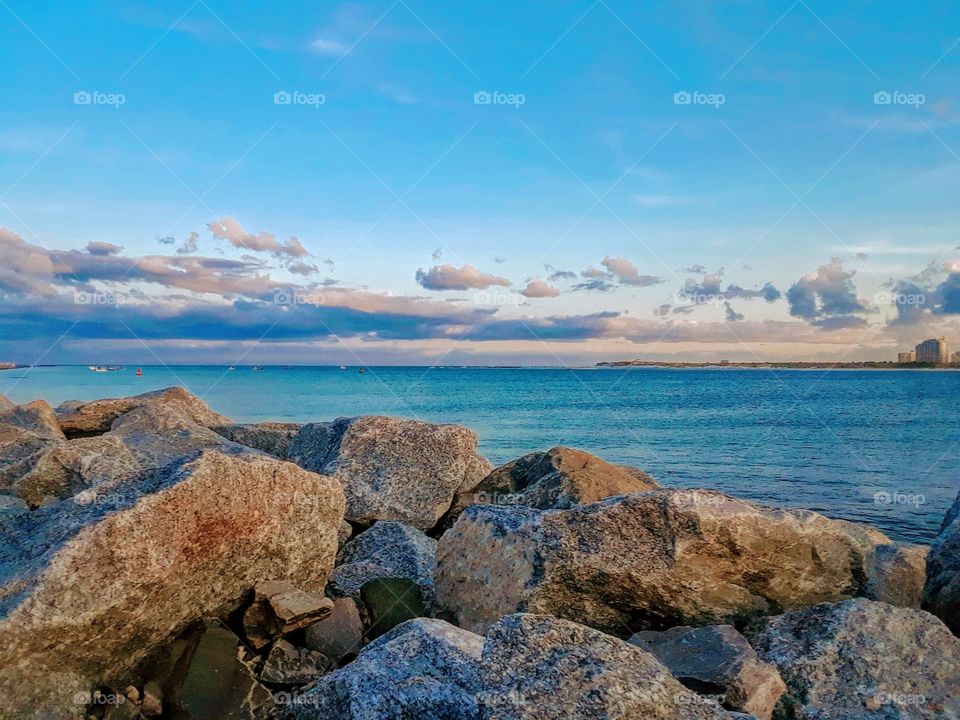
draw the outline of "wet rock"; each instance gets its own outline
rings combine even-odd
[[[303,426],[297,423],[263,422],[254,424],[239,424],[216,426],[211,428],[229,440],[286,460],[294,438]]]
[[[274,644],[269,653],[260,676],[262,682],[289,687],[305,685],[315,680],[326,672],[331,667],[332,663],[326,656],[319,652],[297,647],[285,640],[281,639]]]
[[[45,401],[39,400],[25,405],[15,406],[0,414],[0,491],[9,491],[17,479],[32,468],[41,452],[66,440],[58,425],[52,408]]]
[[[946,516],[941,533],[932,544],[927,560],[926,577],[922,601],[922,607],[940,618],[951,629],[954,634],[960,636],[960,494]]]
[[[898,606],[919,608],[926,575],[926,561],[929,550],[929,546],[894,543],[887,545],[877,545],[864,593],[866,597]]]
[[[562,508],[591,503],[611,496],[652,490],[658,487],[654,479],[639,469],[611,464],[585,451],[558,446],[547,451],[531,453],[495,469],[478,485],[469,492],[458,494],[445,521],[451,525],[464,508],[472,504],[518,504],[541,509]]]
[[[572,622],[548,616],[521,614],[503,618],[491,628],[485,640],[482,657],[483,689],[479,696],[484,720],[553,720],[557,718],[591,720],[595,718],[677,720],[722,719],[727,717],[718,704],[687,689],[650,653],[616,638]]]
[[[776,665],[788,688],[777,711],[784,717],[799,720],[853,720],[859,718],[948,718],[960,716],[960,643],[938,619],[924,611],[895,607],[884,603],[859,598],[837,603],[826,603],[767,619],[751,633],[752,645],[763,659]]]
[[[436,586],[439,609],[452,612],[461,626],[481,633],[504,614],[520,611],[537,612],[566,618],[622,636],[638,630],[688,625],[729,623],[865,593],[877,545],[891,544],[880,532],[806,511],[764,508],[714,492],[690,490],[659,490],[613,498],[567,510],[540,511],[524,507],[470,506],[439,542]]]
[[[422,618],[403,623],[364,648],[353,662],[341,669],[324,676],[315,684],[291,700],[279,717],[302,720],[390,720],[400,718],[423,720],[479,720],[476,695],[480,688],[480,661],[484,638],[439,620]]]
[[[286,576],[308,591],[321,591],[332,569],[345,499],[337,482],[264,455],[205,451],[189,462],[170,466],[128,483],[116,491],[117,503],[80,505],[71,499],[0,523],[0,715],[72,717],[71,695],[97,685],[124,687],[118,679],[200,616],[222,616],[238,607],[251,586],[265,578]],[[289,501],[297,493],[309,493],[324,503],[298,504]]]
[[[719,696],[719,701],[725,708],[750,714],[761,720],[770,720],[775,704],[787,689],[775,666],[760,659],[744,637],[729,624],[699,627],[679,627],[664,631],[643,631],[632,636],[629,642],[655,655],[683,685],[699,693]]]
[[[361,589],[361,598],[371,618],[371,625],[367,632],[368,637],[376,638],[409,619],[428,616],[429,612],[423,599],[421,587],[415,581],[405,578],[376,578],[364,584]]]
[[[173,716],[199,720],[249,720],[270,717],[274,707],[271,693],[256,681],[252,666],[252,659],[244,653],[236,636],[226,628],[212,622],[202,634],[182,682],[168,702],[175,711]]]
[[[207,427],[230,425],[229,419],[213,411],[202,401],[181,387],[173,387],[146,393],[132,397],[103,399],[85,403],[74,401],[68,401],[57,408],[57,420],[64,433],[71,438],[102,434],[109,431],[114,421],[123,415],[137,408],[150,405],[157,407],[164,407],[172,411],[185,415],[196,424]]]
[[[429,606],[433,605],[435,595],[433,581],[436,564],[436,554],[437,542],[416,529],[398,522],[379,521],[344,545],[338,554],[335,568],[326,591],[333,595],[359,598],[361,587],[374,578],[408,578],[420,586],[424,603]]]
[[[289,633],[321,620],[329,615],[333,608],[333,601],[320,593],[306,592],[297,588],[288,580],[277,580],[258,584],[254,590],[254,600],[243,616],[244,631],[251,645],[258,649],[267,645],[275,638]]]
[[[334,600],[334,608],[329,617],[306,628],[304,645],[309,649],[317,651],[339,664],[344,659],[359,652],[363,645],[364,627],[356,603],[353,599],[347,597]]]
[[[455,494],[473,488],[490,471],[491,465],[477,454],[477,437],[471,430],[453,425],[437,425],[402,419],[377,416],[340,418],[332,422],[305,425],[295,438],[289,450],[290,459],[308,469],[334,477],[343,485],[347,500],[347,520],[367,525],[377,520],[396,520],[425,531],[433,527],[450,506]]]

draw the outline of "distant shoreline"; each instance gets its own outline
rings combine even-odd
[[[722,362],[718,361],[702,362],[673,362],[630,360],[626,361],[606,361],[597,363],[596,367],[612,368],[635,367],[646,367],[676,369],[708,369],[712,368],[723,369],[839,369],[862,370],[960,370],[960,365],[938,365],[931,363],[904,363],[880,361],[845,362],[817,361],[755,362]]]

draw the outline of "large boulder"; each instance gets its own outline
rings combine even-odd
[[[400,718],[423,720],[480,720],[476,696],[480,688],[480,662],[484,638],[439,620],[422,618],[406,622],[369,644],[352,663],[322,678],[299,695],[289,698],[280,718],[303,720],[394,720]]]
[[[429,606],[433,606],[435,594],[433,580],[436,563],[437,541],[414,528],[398,522],[378,521],[374,525],[346,543],[337,554],[336,567],[331,577],[327,590],[331,595],[359,598],[364,584],[376,578],[406,578],[412,580],[420,586],[424,602]]]
[[[150,402],[136,407],[114,420],[109,431],[101,435],[80,436],[57,444],[36,455],[31,468],[13,483],[13,490],[33,507],[38,506],[44,497],[67,498],[87,488],[95,487],[102,491],[137,477],[146,471],[160,468],[204,449],[217,449],[227,452],[241,452],[247,449],[196,423],[191,414],[175,403]]]
[[[449,527],[466,507],[473,504],[519,504],[542,509],[565,508],[580,504],[588,504],[611,496],[653,490],[658,486],[651,476],[639,469],[609,463],[585,451],[558,446],[547,451],[531,453],[495,469],[471,491],[458,494],[445,520],[445,525]]]
[[[775,666],[760,659],[744,637],[730,624],[698,627],[678,627],[665,631],[643,631],[632,636],[629,642],[655,655],[683,685],[696,691],[718,696],[720,702],[725,708],[750,714],[761,720],[770,720],[773,710],[786,688]]]
[[[924,545],[894,543],[878,545],[868,577],[864,595],[870,598],[902,607],[920,608],[926,573],[926,567],[929,547]]]
[[[261,451],[279,458],[287,459],[292,442],[303,426],[297,423],[262,422],[254,424],[233,424],[213,427],[212,429],[229,440]]]
[[[598,718],[613,720],[677,720],[724,719],[726,715],[717,703],[686,690],[652,654],[619,639],[572,622],[547,616],[519,614],[505,617],[490,629],[484,644],[482,662],[484,687],[480,695],[483,720],[591,720]]]
[[[102,434],[110,430],[114,421],[134,409],[148,405],[159,406],[180,412],[197,424],[207,427],[230,425],[229,419],[213,411],[201,400],[181,387],[173,387],[165,389],[130,397],[103,399],[85,403],[76,401],[69,401],[62,404],[56,410],[60,426],[67,437],[81,437]]]
[[[38,400],[25,405],[14,406],[0,413],[0,491],[10,490],[16,480],[33,466],[43,451],[64,441],[65,437],[59,426],[53,409],[44,400]]]
[[[767,619],[751,635],[752,644],[762,658],[776,665],[789,689],[778,707],[779,716],[793,720],[851,720],[879,718],[927,719],[960,717],[960,643],[938,619],[923,611],[894,607],[884,603],[859,598],[837,603],[826,603]]]
[[[567,510],[541,511],[524,507],[471,506],[439,541],[436,586],[439,607],[453,613],[461,626],[481,633],[501,616],[519,611],[552,614],[624,636],[642,629],[662,629],[678,625],[730,623],[866,593],[877,546],[891,543],[883,534],[851,523],[833,520],[809,511],[764,508],[714,492],[687,490],[661,490],[622,496]]]
[[[298,433],[289,449],[289,459],[310,470],[335,477],[343,485],[347,500],[347,520],[368,525],[377,520],[397,520],[422,530],[431,529],[449,508],[455,494],[471,489],[487,475],[491,468],[489,462],[477,454],[477,436],[471,430],[455,425],[439,425],[382,416],[366,416],[355,418],[340,418],[332,422],[308,424]]]
[[[960,493],[945,518],[941,532],[931,546],[927,562],[927,573],[923,594],[922,607],[936,615],[947,624],[954,634],[960,636]]]
[[[304,634],[304,644],[306,648],[322,653],[334,663],[341,664],[345,659],[357,654],[363,645],[364,637],[364,626],[356,602],[350,598],[339,598],[334,601],[333,610],[327,618],[307,627]]]
[[[75,692],[87,692],[97,686],[126,687],[137,664],[201,616],[223,616],[238,608],[256,582],[287,577],[306,591],[322,591],[334,564],[337,535],[345,504],[341,488],[335,481],[261,454],[206,450],[188,462],[170,465],[112,489],[110,502],[81,503],[72,499],[0,522],[0,716],[73,717],[82,709],[70,702]],[[312,503],[292,502],[296,496],[311,496]]]

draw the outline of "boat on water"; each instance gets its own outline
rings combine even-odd
[[[258,371],[263,370],[263,367],[259,365],[257,365],[250,368],[254,371]]]
[[[124,370],[125,368],[122,366],[111,366],[95,365],[93,366],[88,366],[88,369],[95,372],[108,372]]]
[[[136,373],[135,373],[137,377],[139,377],[143,376],[143,372],[141,368],[137,368]]]
[[[345,366],[341,365],[340,368],[342,370],[344,370],[348,369],[347,366]]]
[[[358,371],[359,374],[363,374],[366,372],[365,368],[360,367]]]

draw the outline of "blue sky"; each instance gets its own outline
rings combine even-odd
[[[5,68],[0,126],[0,248],[10,259],[0,277],[0,354],[17,361],[230,362],[241,356],[256,362],[591,362],[612,357],[687,358],[883,358],[930,334],[956,336],[960,151],[957,98],[959,8],[947,3],[697,2],[364,3],[137,2],[46,3],[0,2],[0,63]],[[286,290],[300,300],[278,304],[275,293]],[[477,93],[496,94],[490,104],[477,104]],[[304,253],[289,251],[291,236]]]

